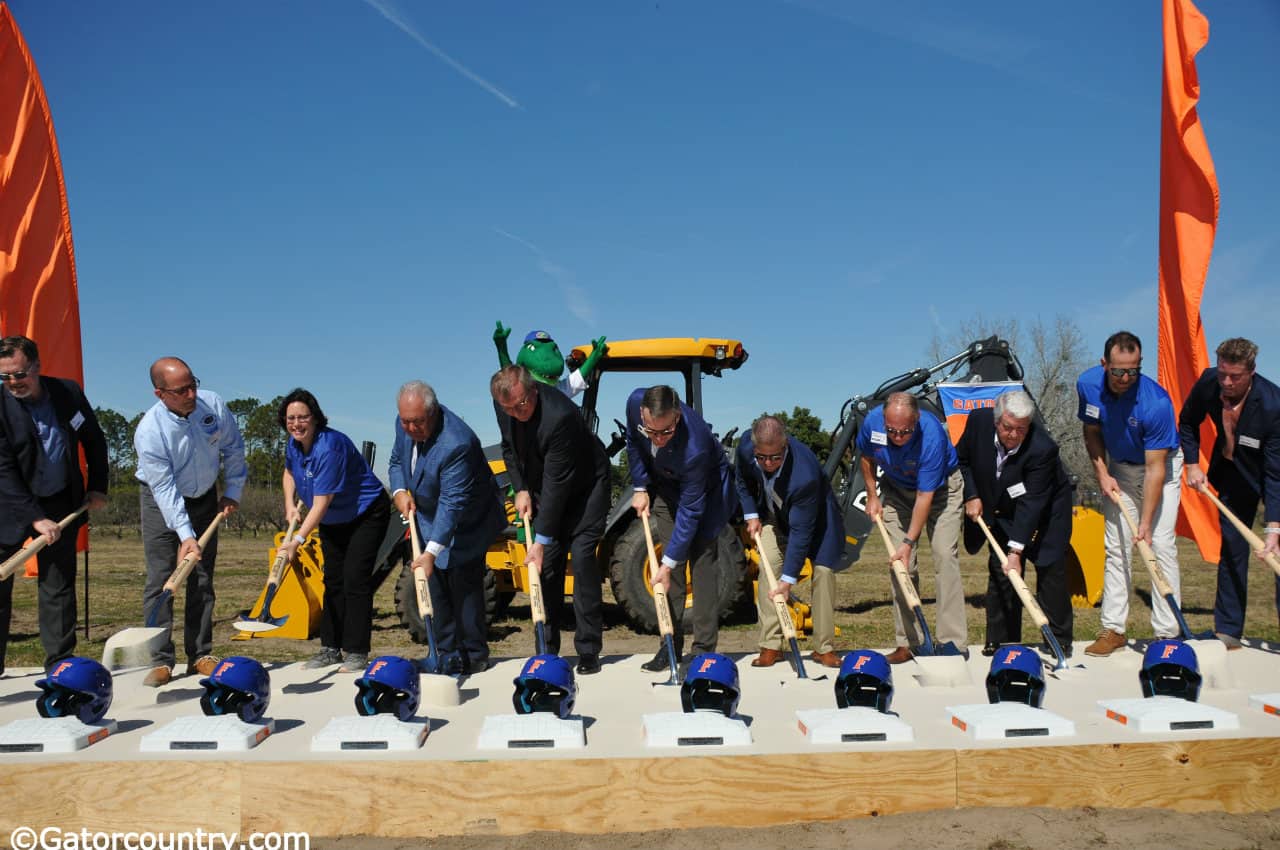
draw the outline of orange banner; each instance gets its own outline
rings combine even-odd
[[[1196,108],[1200,92],[1194,58],[1209,40],[1209,23],[1190,0],[1164,0],[1163,13],[1164,53],[1160,175],[1159,254],[1158,379],[1179,407],[1210,362],[1201,317],[1201,302],[1216,231],[1219,209],[1219,193],[1214,166]],[[1203,495],[1183,486],[1177,533],[1195,540],[1204,559],[1217,563],[1221,541],[1217,510]],[[1201,467],[1207,470],[1209,453],[1216,438],[1216,428],[1207,419],[1201,430]]]
[[[0,335],[26,335],[39,345],[42,374],[73,379],[84,386],[78,295],[68,204],[55,134],[43,86],[24,40],[6,4],[0,2]],[[82,531],[79,549],[87,548],[87,534]]]

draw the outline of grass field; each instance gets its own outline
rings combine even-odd
[[[232,620],[254,603],[266,580],[271,537],[228,534],[221,539],[216,575],[215,652],[220,655],[248,654],[265,661],[301,660],[318,650],[320,642],[272,638],[233,642]],[[142,625],[141,593],[145,575],[141,542],[134,528],[98,530],[93,536],[90,557],[89,640],[81,627],[78,654],[99,658],[106,638],[122,628]],[[887,568],[881,566],[882,553],[872,540],[862,560],[837,578],[837,651],[861,647],[885,648],[894,643]],[[1204,563],[1191,541],[1179,540],[1183,609],[1190,627],[1197,632],[1212,628],[1212,610],[1216,581],[1216,566]],[[14,593],[14,611],[7,660],[8,667],[39,666],[43,657],[37,630],[34,580],[18,578]],[[1275,585],[1272,572],[1262,562],[1251,563],[1246,636],[1274,641],[1280,640],[1275,603]],[[393,603],[394,581],[388,578],[375,597],[373,653],[422,654],[399,623]],[[504,616],[490,625],[490,641],[496,657],[530,655],[532,642],[527,598],[520,594]],[[981,644],[985,638],[983,600],[987,581],[985,556],[963,556],[961,563],[967,601],[969,644]],[[632,631],[606,588],[606,654],[647,652],[656,648],[656,638]],[[1144,568],[1136,568],[1127,635],[1134,638],[1150,637],[1150,584]],[[750,652],[756,647],[755,623],[743,622],[722,626],[720,650],[730,652]],[[1095,608],[1076,610],[1075,639],[1092,640],[1099,627],[1099,611]],[[931,624],[933,595],[931,559],[926,541],[921,552],[922,594]],[[1039,631],[1025,617],[1024,640],[1039,642]],[[84,620],[83,562],[78,593],[81,624]],[[571,634],[563,642],[565,654],[572,652]],[[176,605],[184,603],[180,591]],[[181,663],[181,637],[177,641]]]

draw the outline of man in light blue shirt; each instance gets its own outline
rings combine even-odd
[[[145,413],[135,432],[134,443],[138,459],[143,542],[147,573],[142,610],[149,612],[178,563],[190,553],[201,558],[186,581],[184,641],[189,672],[209,676],[219,661],[212,655],[213,573],[217,550],[216,535],[202,551],[197,538],[220,512],[236,510],[247,478],[244,444],[234,417],[218,394],[199,388],[199,382],[186,363],[175,357],[164,357],[152,364],[150,375],[158,402]],[[156,665],[143,683],[156,688],[170,681],[176,656],[172,636],[172,600],[163,605],[156,623],[168,631],[166,643],[154,660]],[[220,472],[224,472],[225,492],[220,499],[215,487]]]
[[[1078,417],[1082,423],[1084,442],[1103,495],[1105,559],[1103,597],[1101,607],[1101,631],[1097,640],[1085,649],[1086,654],[1103,658],[1128,643],[1125,636],[1131,586],[1130,551],[1135,542],[1114,498],[1118,496],[1127,512],[1137,515],[1138,537],[1150,545],[1180,604],[1180,576],[1174,528],[1179,506],[1183,462],[1174,407],[1167,392],[1155,381],[1141,373],[1142,351],[1140,339],[1125,330],[1108,337],[1100,364],[1083,372],[1077,382]],[[1156,638],[1177,637],[1180,628],[1162,594],[1152,593],[1151,623]]]
[[[967,626],[963,585],[959,565],[959,544],[963,513],[963,484],[956,451],[941,420],[928,413],[921,414],[917,399],[907,392],[892,393],[882,406],[871,410],[861,426],[857,441],[867,496],[866,513],[873,520],[882,515],[886,525],[904,535],[888,561],[902,560],[917,588],[919,583],[916,551],[921,533],[929,534],[937,581],[937,632],[940,643],[952,642],[967,655]],[[924,637],[896,582],[892,582],[897,647],[887,658],[893,665],[910,660]],[[876,466],[884,472],[877,494]]]

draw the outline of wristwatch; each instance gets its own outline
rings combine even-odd
[[[907,545],[914,547],[918,544],[918,539],[913,539],[909,537],[904,537],[902,542]]]

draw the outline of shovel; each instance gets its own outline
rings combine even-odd
[[[1051,669],[1055,673],[1068,670],[1070,666],[1067,662],[1065,654],[1051,628],[1048,619],[1027,586],[1023,578],[1017,571],[1007,570],[1005,574],[1034,622],[1039,627],[1046,642],[1056,657],[1056,662]],[[976,521],[986,536],[993,551],[1007,566],[1007,556],[982,517],[978,516]],[[1083,669],[1083,664],[1077,666]]]
[[[1138,538],[1138,526],[1134,518],[1122,502],[1119,490],[1113,490],[1110,495],[1128,524],[1135,539],[1140,553],[1147,566],[1154,588],[1164,599],[1176,618],[1183,640],[1204,639],[1213,639],[1215,636],[1212,630],[1197,634],[1192,633],[1175,598],[1174,592],[1159,564],[1157,557],[1148,543]]]
[[[949,641],[939,647],[934,644],[923,610],[922,604],[911,581],[905,564],[899,559],[893,559],[892,564],[892,572],[897,580],[905,600],[914,613],[922,633],[922,642],[920,648],[922,655],[961,656],[964,655],[953,642]],[[895,551],[891,538],[882,518],[877,516],[876,521],[888,552],[892,556]]]
[[[1207,496],[1244,538],[1256,553],[1265,547],[1265,542],[1254,533],[1251,528],[1241,521],[1206,485],[1200,488],[1200,492]],[[1270,552],[1260,556],[1272,569],[1280,578],[1280,559]]]
[[[165,584],[161,594],[148,610],[145,621],[146,627],[155,629],[163,605],[173,598],[176,591],[187,579],[201,555],[196,553],[190,553],[177,566]],[[198,540],[198,545],[202,551],[212,539],[220,523],[227,515],[225,510],[217,514]]]
[[[47,538],[43,535],[38,535],[35,539],[20,551],[0,565],[0,581],[6,580],[12,576],[32,557],[48,545]],[[87,503],[57,523],[60,530],[64,530],[78,517],[88,509]]]
[[[440,663],[433,621],[434,614],[428,581],[424,571],[414,570],[415,586],[419,613],[423,620],[428,642],[428,656],[422,663],[423,671],[430,674],[440,673]],[[422,555],[422,548],[416,518],[411,510],[409,521],[411,533],[412,555],[414,562]]]
[[[287,614],[277,618],[271,616],[270,607],[288,565],[282,546],[270,570],[262,605],[259,616],[255,619],[242,615],[232,626],[240,631],[251,632],[263,632],[273,630],[285,624],[290,616]],[[283,540],[287,542],[293,538],[299,522],[300,516],[290,522]],[[295,507],[300,511],[303,503],[299,499]]]
[[[771,596],[784,637],[788,640],[798,678],[803,679],[808,678],[805,669],[801,652],[799,648],[795,627],[786,603]],[[761,540],[761,535],[757,532],[754,536],[762,568],[766,577],[770,593],[777,589],[778,583]]]
[[[663,639],[670,666],[670,678],[665,682],[659,682],[653,684],[672,685],[680,685],[678,659],[674,646],[674,629],[666,592],[662,585],[657,580],[659,564],[647,513],[640,516],[643,527],[647,546],[649,562],[649,578],[651,583],[660,633]]]
[[[526,564],[527,584],[535,637],[535,654],[539,655],[546,654],[547,650],[546,633],[546,624],[547,620],[540,580],[540,571],[535,569],[532,565]],[[526,546],[532,545],[533,539],[530,522],[528,517],[523,517]]]

